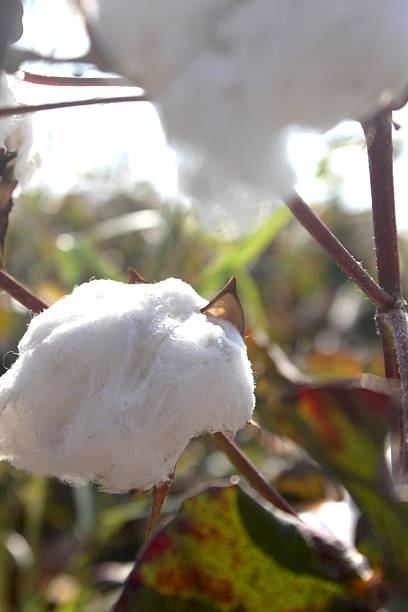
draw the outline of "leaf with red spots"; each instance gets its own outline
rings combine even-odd
[[[354,383],[341,383],[329,385],[300,385],[295,387],[293,393],[283,401],[276,402],[263,411],[262,422],[275,432],[290,437],[308,451],[313,458],[333,477],[342,483],[349,491],[379,542],[383,560],[387,573],[394,578],[405,574],[408,569],[408,513],[406,507],[395,500],[385,460],[384,441],[394,417],[394,406],[391,396],[364,388]]]
[[[364,581],[359,577],[361,557],[357,555],[358,563],[349,549],[337,550],[332,546],[319,548],[311,530],[296,519],[279,511],[268,512],[236,486],[211,488],[184,502],[177,516],[157,533],[148,544],[126,583],[122,595],[114,608],[115,612],[170,610],[175,611],[199,611],[224,610],[233,611],[277,610],[281,612],[323,610],[342,599],[351,581],[364,585]],[[321,554],[323,549],[337,556],[334,564],[330,555]],[[334,577],[341,565],[342,577]]]

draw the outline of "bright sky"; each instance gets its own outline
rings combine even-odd
[[[112,180],[101,184],[107,189],[111,185],[131,187],[137,179],[150,180],[164,194],[172,196],[177,193],[176,161],[174,153],[167,148],[157,115],[152,105],[145,103],[120,104],[83,108],[59,110],[38,113],[34,118],[35,145],[39,152],[42,162],[33,179],[33,185],[43,184],[53,192],[64,193],[84,182],[92,174],[100,172]],[[23,37],[19,45],[32,48],[42,53],[66,57],[84,53],[87,43],[80,20],[70,10],[66,0],[35,0],[26,7]],[[328,197],[327,184],[315,177],[316,164],[328,153],[330,141],[350,136],[361,140],[361,128],[357,123],[347,122],[323,136],[311,133],[295,133],[289,147],[299,178],[298,190],[308,202],[323,200]],[[370,196],[367,161],[364,146],[358,145],[338,148],[331,156],[330,169],[342,178],[337,185],[342,199],[347,206],[359,210],[370,206]],[[400,229],[408,230],[408,171],[408,111],[404,109],[395,114],[395,118],[403,127],[395,136],[400,154],[395,165],[397,216]],[[58,88],[27,84],[20,86],[19,100],[36,103],[52,100],[56,101],[118,94],[129,95],[129,88],[96,88]],[[37,64],[26,68],[46,74],[70,74],[70,67]]]

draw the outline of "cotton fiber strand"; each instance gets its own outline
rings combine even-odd
[[[167,479],[180,455],[192,438],[210,432],[224,431],[234,435],[251,417],[254,405],[253,378],[244,343],[237,329],[229,322],[208,318],[199,311],[207,303],[188,284],[176,279],[169,279],[155,284],[128,285],[108,280],[96,280],[83,284],[32,320],[19,345],[19,358],[0,379],[0,458],[9,461],[17,468],[54,476],[73,484],[93,481],[109,492],[121,492],[133,489],[146,490]]]
[[[296,181],[286,156],[286,140],[289,126],[297,125],[324,131],[345,119],[368,119],[385,105],[403,98],[408,86],[408,2],[404,0],[354,0],[350,2],[329,2],[325,0],[172,0],[82,0],[82,5],[94,7],[88,13],[91,30],[109,68],[126,75],[145,88],[157,106],[170,144],[179,152],[181,180],[186,192],[204,206],[228,210],[230,219],[236,209],[248,209],[247,223],[253,214],[250,203],[288,195]]]

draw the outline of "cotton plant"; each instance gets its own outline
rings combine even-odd
[[[311,457],[349,490],[369,529],[365,558],[352,547],[307,525],[229,438],[251,418],[254,402],[253,377],[243,341],[244,318],[233,280],[209,304],[184,282],[172,278],[152,285],[133,272],[130,285],[100,279],[84,283],[49,308],[6,272],[0,269],[0,286],[37,314],[20,343],[18,359],[0,380],[0,456],[19,468],[55,476],[73,485],[89,481],[112,493],[153,488],[153,505],[148,534],[172,481],[177,459],[192,437],[209,433],[267,504],[263,507],[233,486],[219,492],[211,490],[189,502],[172,524],[159,530],[128,579],[117,611],[154,600],[150,609],[172,606],[214,603],[214,609],[265,609],[280,596],[281,610],[340,609],[378,610],[406,603],[408,514],[397,499],[384,463],[384,436],[394,419],[392,394],[359,384],[326,385],[304,379],[284,381],[288,395],[265,409],[266,426],[303,446]],[[307,229],[377,306],[377,322],[383,341],[387,377],[400,381],[399,407],[403,434],[407,431],[406,317],[401,293],[393,202],[390,110],[405,102],[407,79],[407,5],[401,1],[362,0],[340,5],[317,1],[259,1],[164,2],[82,1],[92,48],[88,56],[100,69],[118,72],[146,90],[138,99],[156,103],[169,141],[178,151],[185,192],[211,209],[230,202],[228,216],[238,218],[235,206],[251,216],[261,200],[282,197]],[[324,130],[347,117],[363,121],[372,171],[374,226],[379,275],[378,285],[293,192],[295,178],[285,152],[287,135],[294,124]],[[401,471],[408,473],[407,449],[401,436]],[[265,367],[271,354],[264,348]],[[179,572],[171,574],[176,558]]]
[[[222,219],[242,232],[252,226],[262,204],[291,195],[297,177],[287,156],[287,143],[293,126],[325,131],[345,119],[368,120],[380,110],[402,102],[408,89],[408,4],[402,0],[363,0],[329,3],[324,0],[254,0],[247,2],[232,0],[178,0],[174,2],[141,0],[81,0],[80,5],[85,13],[92,43],[93,56],[101,68],[123,74],[145,90],[158,109],[169,144],[178,151],[181,185],[198,209],[201,220],[209,226]]]

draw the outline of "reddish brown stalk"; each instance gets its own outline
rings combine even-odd
[[[255,467],[235,443],[231,440],[222,432],[218,432],[211,436],[209,438],[219,450],[226,454],[234,466],[248,481],[251,485],[262,497],[281,510],[298,518],[298,515],[292,507],[268,481],[264,477]]]
[[[385,311],[394,306],[394,298],[381,288],[355,259],[324,223],[322,222],[312,210],[301,198],[297,193],[286,203],[293,214],[305,228],[326,251],[336,263],[360,288],[378,307]]]
[[[0,270],[0,288],[4,290],[17,301],[28,309],[36,313],[39,313],[48,308],[48,304],[42,300],[21,284],[9,274],[3,270]]]
[[[42,75],[24,71],[22,80],[29,83],[53,86],[73,86],[77,87],[108,86],[124,86],[128,87],[130,86],[135,87],[135,85],[126,79],[118,77],[108,78],[110,77],[71,77]]]
[[[376,321],[382,342],[386,377],[397,381],[399,390],[400,409],[396,425],[399,453],[397,469],[405,480],[408,474],[408,339],[405,303],[402,294],[397,228],[396,224],[393,170],[392,119],[390,112],[384,112],[363,125],[366,139],[370,174],[375,245],[379,285],[395,298],[395,307],[385,314],[380,306],[377,309]]]
[[[96,98],[80,100],[59,102],[55,103],[47,103],[35,105],[24,105],[12,107],[6,107],[0,108],[0,117],[25,114],[31,113],[39,111],[92,105],[101,104],[107,104],[125,102],[147,102],[151,100],[145,95],[135,95],[131,96],[119,96],[103,98]]]
[[[378,281],[382,289],[397,299],[401,299],[402,295],[397,231],[395,213],[395,205],[393,175],[393,154],[391,113],[382,113],[370,122],[363,124],[367,145],[370,174],[374,230],[375,248],[377,261]]]

